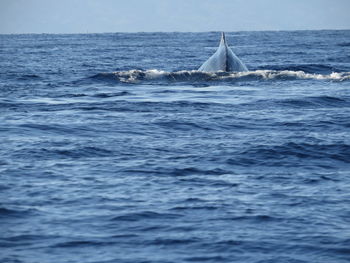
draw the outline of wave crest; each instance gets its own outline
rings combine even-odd
[[[330,74],[325,74],[307,73],[303,71],[283,70],[260,70],[244,72],[215,72],[211,73],[194,70],[188,71],[184,70],[175,72],[169,72],[155,69],[149,70],[141,70],[133,69],[135,70],[122,71],[118,71],[110,73],[99,73],[91,78],[102,80],[109,80],[126,83],[155,82],[187,82],[220,81],[238,81],[261,80],[292,80],[305,79],[322,80],[341,81],[350,80],[350,72],[334,72]]]

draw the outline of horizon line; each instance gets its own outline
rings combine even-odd
[[[289,30],[281,29],[259,30],[236,30],[232,31],[224,30],[219,30],[197,31],[117,31],[113,32],[109,31],[103,32],[52,32],[33,32],[17,33],[19,32],[11,33],[0,33],[0,35],[21,35],[38,34],[36,35],[45,34],[51,34],[55,35],[62,34],[70,35],[85,34],[112,34],[123,33],[127,34],[148,33],[207,33],[216,32],[214,33],[221,32],[285,32],[306,31],[345,31],[350,30],[350,28],[334,28],[332,29],[287,29]]]

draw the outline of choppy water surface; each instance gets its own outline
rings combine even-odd
[[[296,32],[228,32],[226,36],[233,49],[251,71],[243,73],[202,73],[195,70],[217,49],[220,33],[153,33],[65,35],[0,35],[0,251],[0,261],[8,263],[95,262],[299,262],[349,262],[350,258],[350,59],[350,31],[300,31]]]

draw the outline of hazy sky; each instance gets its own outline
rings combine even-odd
[[[0,0],[0,33],[59,33],[116,32],[161,31],[229,31],[252,30],[289,30],[312,29],[350,29],[350,0]]]

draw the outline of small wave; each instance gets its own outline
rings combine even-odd
[[[244,81],[267,80],[290,80],[307,79],[320,80],[341,81],[350,80],[350,72],[333,72],[329,74],[309,73],[302,70],[258,70],[246,72],[203,72],[194,70],[190,71],[184,71],[170,72],[154,69],[152,70],[138,70],[120,71],[109,73],[100,73],[91,77],[93,79],[108,81],[112,81],[117,82],[134,84],[146,82],[152,83],[157,82],[183,82],[224,81]]]

